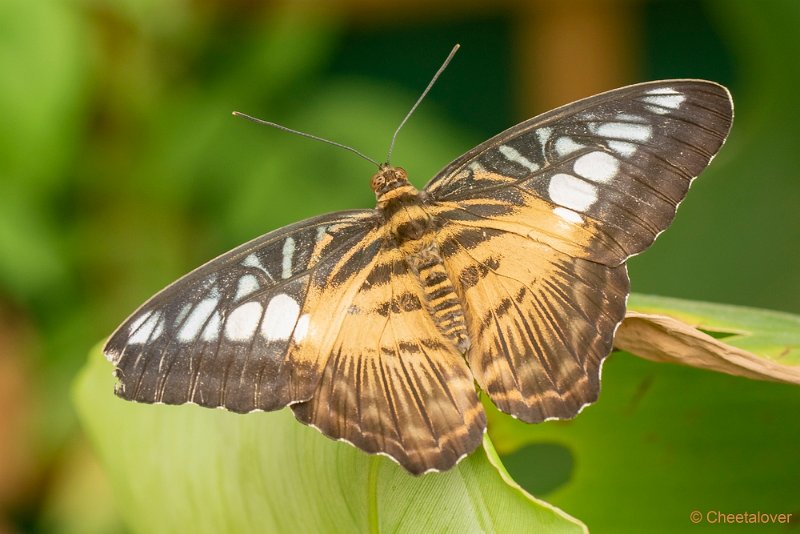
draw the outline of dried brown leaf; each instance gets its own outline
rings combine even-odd
[[[687,324],[668,316],[629,311],[617,332],[615,338],[615,347],[651,361],[676,363],[754,379],[800,384],[800,366],[784,365],[725,343]]]

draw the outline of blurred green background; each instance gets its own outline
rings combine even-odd
[[[800,3],[795,0],[544,1],[505,0],[499,3],[347,0],[290,2],[118,0],[1,0],[0,5],[0,460],[0,531],[106,532],[122,529],[104,477],[85,442],[69,402],[69,385],[90,349],[151,294],[200,263],[270,229],[319,213],[375,204],[367,183],[374,169],[348,153],[232,118],[229,112],[238,110],[343,142],[381,160],[393,130],[454,43],[462,43],[462,50],[399,138],[392,162],[406,167],[419,187],[446,163],[494,133],[553,106],[627,83],[670,77],[702,77],[730,86],[737,114],[728,144],[691,192],[672,228],[645,254],[630,261],[633,291],[764,307],[800,313],[800,108],[796,96],[800,81]],[[717,378],[691,370],[695,390]],[[798,406],[797,393],[784,388],[778,392]],[[800,437],[797,419],[784,436]],[[740,424],[738,413],[730,411],[730,425]],[[725,383],[745,390],[744,380]]]

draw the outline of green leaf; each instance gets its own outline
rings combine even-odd
[[[74,397],[79,414],[111,478],[120,511],[134,532],[425,532],[586,532],[585,525],[521,490],[504,471],[489,441],[450,472],[413,477],[385,457],[369,456],[345,444],[332,441],[296,422],[289,411],[243,415],[191,406],[140,405],[120,400],[113,395],[112,367],[97,348],[91,354],[88,362],[75,384]]]

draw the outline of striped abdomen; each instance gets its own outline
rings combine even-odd
[[[463,310],[453,285],[448,276],[437,246],[435,241],[408,258],[409,263],[422,284],[429,311],[440,332],[446,337],[464,354],[469,349],[470,343],[467,332]]]

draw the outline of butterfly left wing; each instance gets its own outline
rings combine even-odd
[[[116,368],[118,396],[139,402],[177,404],[191,402],[210,407],[224,407],[232,411],[275,410],[293,402],[307,400],[313,394],[327,355],[318,351],[318,325],[328,323],[330,307],[349,297],[347,281],[370,263],[379,245],[376,235],[377,220],[374,210],[357,210],[320,216],[268,233],[209,262],[167,287],[145,303],[112,334],[103,351]]]
[[[480,444],[485,426],[485,416],[464,358],[438,331],[426,307],[418,279],[411,275],[398,249],[385,240],[385,231],[373,210],[337,213],[308,220],[262,236],[193,271],[149,300],[116,330],[103,350],[117,367],[118,395],[129,400],[175,404],[188,402],[235,411],[272,410],[291,404],[297,418],[334,438],[347,441],[368,452],[387,454],[413,473],[447,469]]]
[[[427,186],[431,209],[442,222],[440,244],[450,276],[465,307],[472,347],[468,356],[474,377],[499,408],[528,422],[571,417],[598,397],[602,362],[611,350],[614,331],[624,315],[629,283],[623,261],[646,248],[669,225],[690,184],[722,146],[732,122],[732,104],[727,90],[714,83],[695,80],[671,80],[630,86],[578,101],[520,124],[492,138],[447,166]]]
[[[414,474],[448,469],[480,444],[486,425],[485,414],[479,402],[472,377],[463,356],[437,328],[428,308],[420,281],[410,270],[399,249],[388,242],[377,254],[352,299],[331,314],[337,321],[320,350],[329,356],[317,388],[311,400],[291,406],[298,419],[313,426],[332,438],[346,441],[368,452],[388,455]]]

